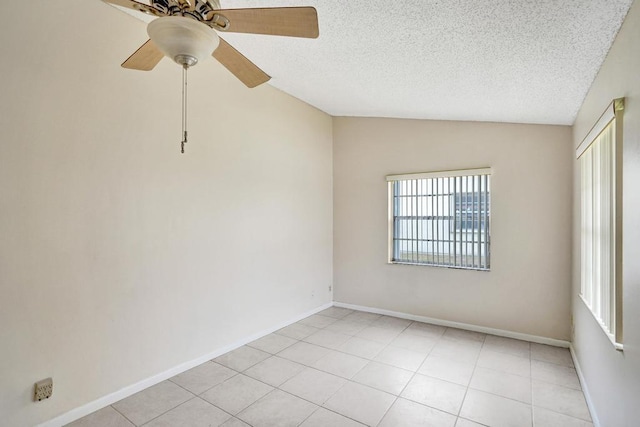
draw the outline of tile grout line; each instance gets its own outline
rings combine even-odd
[[[255,404],[261,401],[279,389],[272,387],[274,388],[264,395],[260,397],[250,404],[244,408],[239,411],[238,412],[234,417],[251,426],[253,426],[252,424],[247,421],[246,421],[238,416],[247,410]]]
[[[109,405],[109,406],[122,416],[134,426],[138,426],[136,424],[125,415],[112,405]]]
[[[299,426],[301,425],[314,415],[317,412],[322,408],[321,406],[317,406],[311,413],[295,426]],[[279,388],[278,390],[280,390]]]
[[[450,342],[466,341],[466,339],[459,340],[457,339],[448,339],[444,336],[447,329],[456,329],[458,328],[443,327],[445,328],[442,334],[440,334],[436,340],[434,345],[426,355],[423,361],[422,360],[421,366],[428,357],[435,346],[439,342],[443,339]],[[406,399],[410,401],[421,405],[427,407],[434,409],[438,411],[450,414],[454,416],[459,417],[459,412],[460,414],[461,409],[458,411],[458,415],[453,414],[450,412],[444,411],[441,409],[435,408],[420,402],[417,402],[408,398]],[[528,403],[515,399],[514,399],[490,392],[482,391],[491,395],[507,399],[519,403],[524,404]],[[354,381],[350,378],[344,378],[349,382],[353,382],[388,394],[392,394],[387,391],[383,390],[364,384]],[[348,354],[346,355],[351,355],[351,354],[340,351],[333,348],[323,346],[305,341],[304,342],[304,338],[298,341],[318,346],[326,349],[343,353]],[[360,357],[370,362],[368,364],[372,362],[380,363],[391,367],[398,368],[397,366],[373,359],[369,359]],[[401,394],[409,383],[418,373],[419,367],[413,374],[411,378],[407,384],[400,393],[400,394],[396,395],[396,399],[394,400],[394,404],[398,398],[402,397]],[[397,333],[395,338],[407,330],[411,324],[418,323],[426,323],[422,322],[411,321],[407,326]],[[515,355],[511,353],[497,351],[495,350],[489,350],[496,353],[509,355],[511,356],[523,358],[522,356]],[[460,384],[439,378],[433,377],[429,375],[425,375],[425,376],[449,383],[455,385],[460,385]],[[486,337],[491,334],[480,333],[484,336],[482,342],[481,351],[484,347]],[[476,357],[476,360],[474,364],[474,369],[472,373],[472,377],[477,366],[477,362],[479,358],[481,350]],[[304,365],[312,369],[314,369],[333,375],[336,375],[330,372],[323,371],[312,366]],[[379,353],[383,351],[388,347],[396,347],[392,345],[393,340],[387,344]],[[466,398],[466,394],[469,388],[470,379],[466,386],[465,395],[462,402]],[[510,374],[506,372],[501,371],[490,368],[485,368],[497,372],[505,374]],[[368,322],[366,327],[374,326],[375,320],[374,321]],[[331,325],[331,323],[323,328],[319,328],[319,330],[325,329]],[[531,379],[530,377],[526,377],[515,374],[511,374],[525,378]],[[481,342],[476,340],[470,340],[473,342]],[[395,348],[401,348],[406,350],[410,350],[405,348],[399,347]],[[357,335],[353,335],[352,337],[357,337]],[[385,327],[379,327],[383,329]],[[390,315],[386,317],[391,317]],[[341,318],[337,320],[342,320]],[[346,333],[342,335],[347,335]],[[352,355],[353,356],[358,357],[358,356]],[[398,369],[403,369],[402,367]],[[358,374],[356,373],[354,377]],[[378,342],[376,343],[383,344]],[[361,370],[365,368],[363,367]],[[343,385],[341,388],[345,386]],[[343,377],[337,376],[343,378]]]
[[[475,373],[476,369],[478,366],[478,361],[485,345],[487,335],[485,334],[478,354],[475,359],[474,366],[466,387],[465,392],[456,416],[458,420],[459,419],[463,407],[469,390],[471,382]],[[457,419],[456,423],[457,425]]]
[[[349,383],[353,383],[367,387],[371,388],[371,389],[380,391],[388,394],[393,395],[393,394],[377,389],[377,388],[365,385],[352,380],[353,378],[367,366],[375,360],[372,359],[363,358],[361,359],[367,360],[367,364],[361,368],[350,378],[348,378],[344,385],[339,388],[341,389],[336,390],[336,392],[332,394],[332,396],[326,399],[325,403],[332,397],[336,394]],[[393,405],[394,405],[398,398],[398,396],[395,396],[394,400],[387,410],[382,416],[380,420],[376,425],[380,425],[379,424],[384,418]],[[412,321],[396,335],[396,337],[406,330],[410,325],[414,323],[413,321]],[[388,343],[376,354],[380,354],[385,349],[391,345],[392,344]],[[375,320],[371,322],[367,324],[369,326],[364,326],[366,327],[361,330],[367,329],[365,328],[371,327],[372,324],[375,323]],[[345,415],[341,414],[338,415],[344,416],[347,417]],[[376,320],[377,320],[382,317],[378,317]],[[359,422],[361,422],[357,420],[353,421]],[[348,417],[346,418],[353,419],[349,417]],[[323,404],[322,408],[323,406],[324,408],[324,402]],[[343,354],[347,354],[349,353],[345,353]],[[355,356],[353,357],[357,357],[359,356]],[[388,365],[386,366],[390,366],[392,365]],[[356,335],[352,336],[355,337]],[[372,341],[374,340],[369,340]],[[383,343],[378,343],[381,344]],[[340,350],[335,350],[338,351]],[[363,424],[365,423],[360,423]]]
[[[323,403],[319,405],[304,398],[293,394],[281,389],[280,387],[291,379],[298,375],[298,374],[285,381],[276,388],[283,392],[284,392],[313,404],[318,407],[306,418],[300,423],[298,425],[304,424],[303,423],[321,409],[323,409],[358,423],[363,424],[352,418],[334,411],[324,406],[325,403],[329,400],[350,382],[352,382],[351,378],[346,378],[318,369],[317,368],[300,363],[302,366],[335,376],[342,379],[345,379],[345,383],[323,401]],[[327,328],[338,321],[342,320],[351,313],[339,318],[334,322],[322,328],[318,328],[319,330],[301,339],[297,340],[299,342],[304,342],[308,344],[318,345],[320,347],[326,348],[330,350],[339,351],[326,347],[304,341],[304,339],[314,334]],[[356,376],[365,367],[363,366],[359,371],[354,374],[352,378]],[[342,352],[341,353],[357,357],[359,357],[348,353]],[[365,358],[361,358],[370,363],[372,361]],[[349,337],[350,339],[356,335]],[[292,344],[288,348],[296,344]],[[282,358],[288,360],[290,359]],[[300,362],[292,361],[298,363]],[[349,334],[342,334],[345,335]]]
[[[168,379],[164,381],[168,381],[182,389],[186,391],[192,395],[192,397],[186,400],[156,416],[146,421],[142,424],[139,426],[143,426],[160,417],[177,408],[187,402],[199,397],[199,396],[182,386],[174,382],[169,379]],[[138,425],[134,423],[134,425],[138,426]],[[227,413],[226,411],[223,412]]]
[[[347,315],[340,318],[335,318],[334,317],[335,321],[321,328],[314,327],[319,330],[301,339],[297,339],[297,342],[302,342],[307,344],[314,345],[327,349],[327,350],[339,352],[348,355],[360,358],[366,360],[368,363],[355,374],[351,378],[347,378],[336,375],[330,372],[324,371],[316,368],[312,366],[303,364],[299,362],[293,361],[291,362],[299,363],[303,366],[345,379],[346,383],[342,386],[334,393],[330,397],[325,400],[325,402],[327,401],[340,390],[350,382],[368,387],[372,389],[380,391],[389,394],[394,395],[384,390],[383,390],[354,381],[353,378],[360,372],[369,364],[372,362],[380,363],[388,366],[398,368],[397,366],[373,359],[370,359],[345,352],[335,348],[328,347],[321,345],[305,341],[303,340],[307,338],[317,332],[324,330],[330,326],[338,321],[342,320],[349,315]],[[420,365],[421,366],[431,354],[434,347],[443,339],[447,341],[455,342],[460,340],[451,339],[449,340],[444,337],[447,329],[456,329],[458,328],[443,327],[445,328],[442,334],[441,333],[435,341],[434,345],[429,351]],[[385,345],[378,353],[379,354],[387,348],[391,346],[392,347],[401,348],[406,350],[410,350],[403,347],[397,347],[392,345],[393,340],[385,344],[370,339],[359,337],[356,335],[345,334],[345,333],[329,330],[331,332],[348,336],[352,338],[356,337],[357,338],[363,339]],[[415,371],[414,371],[412,376],[400,393],[396,395],[393,403],[385,413],[382,418],[380,422],[382,421],[392,406],[396,403],[398,399],[402,397],[401,395],[408,385],[418,373],[419,368]],[[479,353],[474,364],[474,369],[472,373],[472,377],[475,372],[480,355],[483,348],[485,348],[486,337],[492,334],[481,333],[485,336],[482,341],[482,345]],[[457,416],[451,413],[437,408],[434,408],[428,405],[408,399],[409,401],[446,413],[456,416],[458,418],[460,418],[460,414],[462,407],[462,405]],[[385,329],[384,326],[379,326],[373,325],[377,320],[386,315],[382,315],[377,319],[372,321],[366,322],[353,322],[356,323],[362,323],[366,325],[363,330],[367,328],[372,326],[382,328],[380,329]],[[401,334],[406,331],[407,331],[410,326],[415,323],[423,323],[433,325],[429,323],[414,321],[412,321],[399,332],[398,332],[394,338],[395,339]],[[495,353],[504,354],[511,356],[523,358],[522,356],[507,352],[486,348],[487,350]],[[514,399],[490,392],[483,391],[483,392],[499,397],[508,399],[518,403],[525,404],[527,403],[516,399]],[[520,341],[527,342],[529,345],[529,355],[530,373],[531,371],[531,365],[533,360],[531,356],[531,349],[530,351],[531,342],[521,340],[517,340]],[[463,399],[463,404],[466,398],[466,394],[471,387],[470,386],[471,378],[466,386],[465,395]],[[331,412],[337,413],[325,407],[323,402],[323,405],[318,405],[318,407],[312,414],[316,412],[321,408],[328,410]],[[426,376],[457,385],[461,385],[460,384],[427,375]],[[554,365],[565,367],[565,366],[561,364],[543,360],[540,361]],[[510,373],[498,370],[491,368],[485,368],[495,372],[506,374]],[[511,374],[522,378],[528,378],[532,383],[533,379],[531,376],[527,377],[516,374]],[[544,382],[558,386],[575,390],[574,389],[557,384],[541,380]],[[311,402],[301,397],[294,395],[294,396],[302,399],[308,402],[315,404],[314,402]],[[337,412],[338,415],[351,419],[351,418]],[[280,389],[278,386],[277,388],[285,393],[292,394]],[[294,345],[296,345],[293,344],[280,351],[282,351]],[[533,410],[533,404],[530,404],[532,412]],[[290,360],[279,356],[277,356],[286,360]],[[272,354],[272,356],[276,356],[277,354]],[[553,412],[558,413],[558,412],[550,410]],[[567,416],[566,414],[559,414]],[[581,419],[573,417],[578,420]],[[392,316],[385,316],[388,317],[394,317]],[[319,312],[318,315],[322,315]],[[438,324],[433,326],[439,326]],[[511,337],[506,339],[512,339]],[[331,317],[329,316],[323,316],[326,317]],[[399,368],[405,370],[407,369]]]
[[[203,398],[201,396],[216,387],[236,377],[242,373],[239,372],[234,370],[235,374],[228,378],[208,388],[201,393],[196,396]],[[228,369],[232,369],[225,366],[220,364],[220,366],[222,366]]]
[[[196,396],[192,394],[194,393],[188,392],[191,393],[192,397],[181,403],[173,407],[172,407],[158,415],[148,420],[141,424],[135,424],[134,422],[134,425],[139,426],[137,427],[143,426],[158,418],[175,409],[185,403],[198,396]],[[176,385],[180,387],[180,386],[176,384]],[[181,388],[185,389],[182,387],[181,387]]]
[[[398,400],[401,394],[409,383],[413,378],[416,374],[417,370],[413,374],[409,380],[402,389],[395,397],[391,404],[384,413],[376,425],[377,426],[382,422],[388,413]],[[398,336],[403,332],[407,330],[410,325],[414,323],[414,321],[412,321],[398,334]],[[389,342],[378,354],[391,345]],[[419,368],[427,357],[429,353],[428,352],[424,359],[418,367]]]
[[[533,363],[531,357],[531,349],[530,352],[530,358],[529,363],[531,380],[530,378],[531,403],[531,408],[530,406],[531,416],[531,426],[535,426],[534,404],[533,383]]]
[[[255,402],[243,409],[243,411],[245,410],[258,401],[270,394],[276,389],[288,394],[306,401],[317,406],[317,407],[305,420],[318,411],[321,407],[326,409],[324,406],[315,404],[315,403],[307,400],[298,396],[292,394],[280,388],[281,385],[287,382],[287,380],[278,386],[274,386],[266,383],[258,379],[244,373],[244,372],[272,357],[280,357],[276,355],[282,351],[283,351],[292,346],[296,344],[292,342],[292,344],[284,348],[277,353],[265,352],[269,354],[269,358],[259,361],[243,370],[244,371],[237,371],[225,365],[221,365],[233,370],[237,373],[236,374],[222,382],[221,384],[241,374],[260,382],[266,385],[275,388],[270,392],[266,394],[268,395],[263,396]],[[335,393],[331,395],[333,396],[348,383],[350,382],[366,386],[366,384],[362,384],[355,381],[352,379],[360,372],[369,364],[375,360],[372,359],[361,358],[368,363],[357,371],[354,375],[349,378],[344,378],[347,382],[339,389]],[[199,395],[195,395],[195,394],[169,379],[173,383],[184,389],[190,393],[194,395],[194,397],[199,397],[200,395],[205,393],[218,385],[218,384],[209,388]],[[412,321],[396,334],[396,338],[405,331],[406,331],[411,324],[416,322]],[[152,420],[160,417],[171,410],[176,409],[174,407],[161,414],[154,418],[146,422],[145,424],[152,421]],[[423,360],[420,365],[422,365],[429,355],[434,347],[432,347],[430,351],[426,354]],[[397,400],[401,394],[397,394],[395,398],[393,404],[388,408],[390,409]],[[385,393],[392,394],[386,391],[378,389],[374,387],[368,386],[375,390],[378,390]],[[319,331],[324,330],[328,327],[335,322],[329,324],[323,328],[319,328],[318,327]],[[300,363],[301,366],[305,366],[312,369],[317,369],[312,366],[306,365]],[[444,331],[435,342],[437,343],[447,330]],[[341,351],[331,348],[322,346],[318,346],[339,352]],[[417,369],[413,374],[409,382],[414,378],[417,373]],[[314,344],[307,342],[302,339],[296,341],[299,342],[305,342],[309,344]],[[229,413],[220,408],[213,404],[213,406],[221,410],[226,413]],[[368,327],[372,326],[372,325],[376,321],[370,322]],[[384,347],[386,348],[391,346],[391,342]],[[177,407],[185,403],[184,402],[176,406]],[[389,410],[387,410],[382,418],[383,418]],[[228,414],[232,417],[237,418],[231,414]],[[340,353],[351,355],[347,353],[342,352]],[[325,373],[327,371],[318,370]],[[246,344],[252,348],[256,347],[251,347],[248,342],[248,344]],[[328,374],[335,375],[329,372],[327,372]],[[210,404],[212,403],[205,400],[205,401]],[[265,350],[258,349],[257,350],[263,351]],[[289,359],[283,358],[285,361]],[[193,399],[193,397],[188,400],[189,401]],[[290,361],[296,363],[300,362]],[[329,397],[325,402],[331,398]],[[335,321],[341,320],[340,318]],[[215,360],[214,363],[218,363]],[[403,389],[406,388],[406,384]],[[385,363],[383,362],[377,362],[380,363]],[[392,365],[386,365],[389,366],[394,366]],[[346,333],[342,335],[347,335]],[[313,345],[318,345],[317,343]],[[358,356],[350,355],[356,357]],[[340,414],[341,416],[345,415]],[[345,377],[340,377],[343,378]]]
[[[533,422],[533,393],[532,389],[533,385],[533,377],[525,377],[521,375],[506,372],[495,369],[489,367],[485,367],[481,366],[481,368],[504,374],[517,376],[521,378],[525,378],[529,379],[532,398],[530,403],[524,402],[520,400],[494,393],[494,392],[473,388],[469,385],[468,389],[470,389],[478,391],[518,403],[523,404],[530,406],[532,413],[532,424]],[[532,360],[529,358],[530,372],[531,370],[531,364]],[[476,361],[476,367],[478,366]],[[474,368],[474,374],[475,372],[475,366]],[[465,396],[466,399],[466,393]]]
[[[186,403],[198,398],[218,409],[230,416],[225,423],[232,419],[241,419],[236,416],[215,405],[200,396],[201,395],[241,374],[247,377],[273,388],[270,392],[261,397],[237,413],[244,411],[276,390],[287,394],[316,406],[314,410],[297,425],[305,422],[322,408],[328,411],[351,420],[352,418],[327,408],[323,405],[349,383],[356,384],[394,396],[394,400],[382,416],[377,425],[381,423],[409,385],[419,373],[419,371],[438,344],[444,341],[454,342],[462,340],[445,338],[447,330],[456,328],[444,326],[444,330],[435,340],[433,344],[400,392],[396,394],[365,384],[357,382],[353,379],[373,362],[410,372],[412,371],[382,361],[374,360],[378,355],[390,347],[421,353],[405,347],[391,345],[400,335],[408,331],[412,324],[423,324],[441,326],[409,319],[401,319],[410,322],[400,329],[395,328],[392,323],[388,324],[375,324],[380,319],[387,318],[396,319],[394,316],[380,315],[374,319],[365,322],[345,320],[349,315],[359,312],[353,311],[340,317],[322,315],[320,311],[316,315],[332,319],[333,321],[320,328],[316,326],[301,323],[301,325],[312,327],[318,330],[300,339],[277,333],[280,329],[271,333],[296,341],[274,353],[250,345],[251,343],[244,344],[250,348],[267,353],[268,357],[250,365],[241,372],[212,359],[212,362],[236,372],[230,377],[197,395],[169,378],[166,380],[191,394],[190,398],[183,402],[146,421],[140,425],[145,425]],[[303,343],[320,347],[330,351],[362,359],[366,363],[348,378],[293,360],[278,355],[298,343]],[[316,403],[279,388],[307,368],[319,371],[345,380],[345,383],[320,404]],[[244,373],[259,364],[274,357],[301,365],[304,369],[284,381],[277,386],[272,385]],[[479,332],[483,335],[482,344],[474,363],[471,376],[467,382],[464,395],[456,415],[411,399],[407,400],[432,409],[455,416],[456,420],[460,418],[460,414],[468,393],[472,379],[476,372],[478,365],[478,361],[483,350],[491,351],[495,353],[504,354],[515,357],[523,357],[519,355],[494,349],[487,346],[487,338],[490,334]],[[370,341],[383,346],[372,358],[363,357],[338,349],[352,338],[358,338]],[[305,341],[308,337],[321,331],[326,331],[348,337],[338,348],[334,348]],[[356,334],[370,327],[378,327],[395,333],[391,341],[384,343],[366,338],[360,337]],[[531,421],[535,426],[534,417],[533,390],[533,366],[534,360],[556,366],[567,368],[571,367],[552,361],[535,359],[532,357],[531,342],[520,340],[529,344],[529,358],[531,401],[530,407],[531,413]],[[327,328],[340,321],[345,321],[363,325],[362,329],[354,335],[332,330]],[[577,389],[545,380],[537,380],[542,382],[566,389],[580,392],[584,394],[583,388]],[[484,392],[492,395],[504,398],[520,403],[526,403],[521,401],[489,392]],[[485,368],[491,371],[519,376],[523,378],[527,378],[520,375],[502,371],[491,368]],[[546,410],[578,420],[584,420],[550,409]],[[111,407],[128,421],[135,425],[129,418],[115,408],[112,403]],[[420,374],[453,384],[459,385],[461,384],[424,374]],[[420,337],[415,337],[429,339],[433,337]],[[323,355],[319,360],[327,356]],[[288,326],[299,323],[295,322]]]
[[[240,375],[244,375],[242,372],[238,371],[214,361],[215,360],[209,360],[212,362],[231,370],[235,372],[235,374],[228,378],[213,386],[208,388],[204,391],[197,395],[179,384],[176,383],[170,379],[167,380],[182,388],[190,393],[194,395],[194,398],[198,398],[229,415],[230,415],[230,418],[226,420],[223,424],[229,421],[229,419],[236,419],[241,420],[237,416],[232,414],[202,397],[202,395],[206,393],[216,387]],[[193,400],[193,397],[177,406],[154,418],[150,420],[145,423],[146,424],[174,409],[189,401]],[[241,421],[251,426],[252,425],[242,419]],[[250,405],[238,412],[238,414],[249,407]],[[252,377],[246,376],[260,382],[262,382]],[[245,369],[246,370],[250,369],[253,365]],[[262,398],[263,396],[255,401],[256,402]],[[269,386],[269,384],[263,383]]]
[[[437,344],[443,337],[449,327],[444,327],[443,331],[434,342],[434,344],[425,356],[419,367],[413,373],[411,377],[402,389],[397,395],[393,403],[385,413],[382,418],[378,424],[382,421],[389,411],[398,400],[398,399],[402,398],[414,403],[448,414],[455,416],[457,421],[457,416],[450,413],[441,409],[435,408],[420,402],[417,402],[409,398],[402,397],[402,393],[406,390],[407,387],[419,373],[418,372]],[[403,331],[406,331],[410,325],[416,323],[416,321],[412,321]],[[422,321],[417,323],[423,323]],[[387,366],[393,366],[392,364]],[[390,343],[387,347],[391,345]]]
[[[270,394],[277,390],[314,405],[318,407],[298,425],[302,424],[305,421],[321,408],[325,409],[329,411],[337,414],[335,411],[333,411],[323,406],[324,402],[320,405],[305,398],[294,394],[280,388],[284,384],[289,380],[294,377],[298,375],[299,373],[288,379],[278,386],[274,386],[244,373],[246,371],[269,358],[267,358],[247,368],[243,371],[237,372],[237,374],[227,380],[223,381],[223,383],[238,375],[243,375],[254,380],[273,388],[274,389],[269,392],[238,412],[239,414],[247,409]],[[337,377],[346,380],[345,384],[344,384],[329,397],[325,401],[327,401],[341,389],[351,380],[349,379],[317,369],[312,366],[278,356],[279,357],[284,360],[299,364],[304,367],[316,370],[320,372],[326,373]],[[296,343],[290,345],[279,351],[283,351],[299,342],[306,342],[301,339],[298,339],[290,337],[289,338],[296,340]],[[249,423],[241,419],[236,416],[232,415],[232,417],[236,418],[248,424]],[[270,354],[270,357],[275,357],[279,352],[275,354],[266,352]],[[338,415],[351,419],[339,413]],[[322,330],[325,328],[318,328],[317,329]],[[228,366],[222,365],[230,369]],[[209,389],[216,387],[217,385]],[[213,406],[217,407],[217,406],[212,404]],[[207,402],[211,404],[211,402]]]
[[[353,355],[339,350],[334,349],[318,345],[319,347],[328,348],[326,349],[332,350],[348,355],[355,357],[358,357],[366,361],[367,361],[366,365],[359,369],[352,377],[348,378],[341,377],[329,372],[323,371],[313,367],[309,366],[311,369],[315,369],[338,377],[343,378],[347,381],[329,397],[319,406],[330,411],[339,415],[353,420],[352,418],[342,414],[335,412],[330,409],[325,407],[324,404],[334,396],[342,389],[350,383],[352,383],[373,389],[384,393],[389,394],[395,397],[392,403],[382,416],[380,420],[377,424],[379,424],[384,418],[388,412],[395,403],[399,397],[399,395],[394,396],[393,394],[386,391],[375,388],[358,382],[352,379],[359,373],[367,366],[375,360]],[[397,333],[394,339],[408,328],[412,324],[416,322],[410,321],[404,328]],[[373,321],[365,323],[367,325],[362,330],[372,326],[374,322],[383,316],[381,315]],[[386,348],[388,348],[393,340],[385,345],[377,354],[381,353]],[[324,330],[332,324],[337,322],[334,322],[324,327],[319,330]],[[315,344],[304,341],[304,337],[301,341],[310,344],[317,345]],[[382,362],[377,362],[390,366],[394,367],[396,366],[386,364]],[[352,335],[349,339],[356,337],[356,335]],[[336,321],[343,320],[345,316],[342,318]],[[359,423],[361,421],[354,420]],[[347,333],[342,335],[348,335]],[[375,342],[377,341],[369,340]],[[378,342],[377,342],[379,344],[383,344]]]

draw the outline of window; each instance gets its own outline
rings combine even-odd
[[[580,170],[581,194],[581,297],[616,348],[622,349],[621,252],[622,245],[621,236],[622,213],[621,208],[621,148],[620,139],[622,128],[621,123],[624,104],[622,98],[613,102],[578,148],[577,153]]]
[[[468,192],[458,193],[454,192],[456,221],[455,222],[455,229],[459,231],[480,230],[481,233],[485,228],[485,223],[488,219],[488,216],[477,214],[481,211],[485,200],[485,195],[488,202],[489,196],[487,191],[486,194],[478,192]]]
[[[387,176],[389,192],[389,263],[414,264],[483,270],[490,270],[490,169],[467,170]]]

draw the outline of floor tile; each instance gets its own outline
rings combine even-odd
[[[352,337],[338,348],[339,351],[343,352],[368,359],[373,359],[386,345],[377,342],[357,337]]]
[[[469,386],[471,388],[487,392],[519,401],[528,404],[532,403],[531,381],[529,378],[480,367],[478,366],[475,370]]]
[[[378,427],[407,427],[422,426],[427,427],[431,426],[436,427],[454,427],[456,420],[456,416],[410,401],[401,398],[396,401],[384,417]]]
[[[352,336],[355,335],[367,327],[367,324],[361,322],[357,322],[344,320],[339,320],[326,327],[325,330],[328,330]]]
[[[484,344],[484,348],[496,352],[500,352],[526,358],[530,358],[530,343],[525,341],[491,335],[487,335]]]
[[[171,378],[169,380],[195,394],[199,394],[222,382],[235,375],[235,371],[212,361],[211,360]]]
[[[299,373],[305,368],[304,365],[282,358],[275,356],[273,356],[244,371],[244,374],[258,380],[273,386],[277,387],[286,381]]]
[[[526,404],[502,397],[480,391],[469,389],[465,398],[464,403],[460,412],[460,416],[482,424],[494,427],[532,426],[531,406]]]
[[[573,427],[593,427],[571,356],[567,349],[369,313],[332,307],[185,372],[70,424],[75,427],[131,427],[135,425],[164,426],[197,425],[234,427],[293,426],[313,427],[402,426],[406,425],[464,427],[496,426]]]
[[[263,337],[248,344],[250,346],[268,353],[275,354],[296,343],[298,339],[294,339],[283,335],[273,333]]]
[[[402,397],[431,407],[457,415],[462,404],[466,391],[466,387],[418,374],[416,374],[401,394]]]
[[[413,322],[410,320],[387,316],[381,316],[372,323],[372,326],[390,329],[397,330],[400,332],[407,328]]]
[[[324,404],[326,408],[370,426],[376,426],[395,400],[395,396],[369,387],[351,382],[346,382],[348,383]]]
[[[286,336],[295,339],[299,340],[304,338],[318,331],[320,329],[314,327],[298,323],[294,323],[275,332],[276,334]]]
[[[108,406],[73,422],[67,425],[67,427],[134,427],[134,425],[121,414],[110,406]]]
[[[313,366],[316,369],[349,379],[353,377],[358,372],[368,363],[368,360],[351,355],[335,351],[331,351],[316,362]]]
[[[229,414],[199,398],[195,397],[146,424],[145,427],[214,427],[219,426],[230,418]]]
[[[372,326],[368,326],[368,327],[357,333],[356,336],[366,339],[378,342],[384,344],[389,344],[399,335],[400,331]]]
[[[481,351],[482,343],[473,341],[447,340],[441,338],[431,350],[430,355],[442,356],[459,362],[475,364]]]
[[[357,422],[324,408],[320,408],[315,412],[306,420],[302,423],[300,427],[363,427],[363,424]]]
[[[534,427],[593,427],[593,423],[586,421],[571,417],[538,407],[533,408]]]
[[[113,407],[136,425],[141,425],[194,397],[194,395],[181,387],[169,381],[164,381],[113,404]]]
[[[355,311],[350,309],[339,307],[331,307],[329,308],[324,310],[318,313],[320,315],[341,319],[350,314],[354,312]]]
[[[239,372],[243,371],[265,359],[271,356],[269,353],[247,346],[242,346],[215,359],[214,361],[234,370]]]
[[[279,353],[278,356],[304,365],[311,366],[330,351],[329,349],[304,342],[299,342]]]
[[[437,340],[432,338],[428,338],[422,335],[412,333],[405,330],[396,337],[390,344],[396,347],[399,347],[419,352],[428,353],[435,345]]]
[[[478,359],[477,364],[479,366],[526,377],[530,377],[531,372],[530,368],[531,364],[530,359],[511,355],[504,353],[499,353],[484,349],[483,348]]]
[[[439,339],[444,333],[447,328],[443,326],[435,325],[419,322],[414,322],[408,326],[405,332],[417,335],[420,335],[427,338],[435,339]]]
[[[571,388],[581,390],[581,386],[575,369],[570,367],[555,364],[532,359],[531,364],[531,374],[532,378]]]
[[[374,360],[414,372],[418,369],[425,359],[427,354],[401,348],[390,346],[388,346],[380,352],[374,359]]]
[[[381,317],[381,315],[372,313],[357,311],[343,318],[345,320],[354,321],[364,323],[372,323],[377,319]]]
[[[347,381],[346,379],[324,372],[312,368],[308,368],[303,371],[283,384],[280,388],[285,391],[309,401],[321,405],[341,388]]]
[[[533,405],[551,410],[569,416],[582,419],[586,421],[591,421],[590,415],[583,393],[580,391],[536,380],[533,380]]]
[[[221,427],[252,427],[237,418],[233,417],[234,418],[231,418],[223,424],[222,423]]]
[[[455,427],[486,427],[483,425],[475,422],[462,418],[458,418]]]
[[[229,413],[235,415],[252,404],[259,399],[273,390],[273,387],[267,385],[261,382],[242,374],[239,374],[232,378],[202,394],[202,398]]]
[[[462,385],[466,386],[468,385],[474,370],[475,366],[474,364],[460,362],[439,356],[429,355],[418,370],[418,373]]]
[[[368,364],[353,377],[353,381],[396,395],[400,394],[409,381],[413,377],[413,372],[373,361]]]
[[[300,424],[315,411],[318,407],[311,403],[280,390],[274,390],[240,413],[237,417],[254,427],[294,427]]]
[[[334,318],[317,314],[308,317],[298,322],[300,324],[306,325],[322,329],[333,323],[338,320]]]
[[[454,328],[447,328],[442,337],[446,339],[455,340],[462,340],[473,341],[483,343],[487,335],[483,333]]]
[[[570,367],[574,367],[573,361],[570,353],[568,349],[564,348],[534,343],[531,343],[531,358],[537,360],[561,365]]]
[[[348,340],[352,337],[351,336],[329,330],[323,329],[305,338],[303,341],[313,344],[333,349],[337,349]]]

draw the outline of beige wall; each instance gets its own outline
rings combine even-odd
[[[558,339],[569,339],[569,303],[571,228],[571,131],[569,127],[487,123],[376,119],[339,118],[334,120],[334,267],[335,301],[360,305]],[[385,175],[391,174],[474,168],[492,166],[492,268],[490,272],[469,271],[430,267],[387,264],[387,190]]]
[[[596,414],[602,427],[626,427],[637,426],[640,418],[640,300],[640,228],[637,223],[640,216],[640,57],[638,48],[640,44],[640,3],[635,1],[604,63],[585,100],[574,125],[573,141],[576,148],[613,98],[626,96],[626,106],[624,114],[623,147],[623,303],[624,353],[616,351],[578,295],[580,287],[580,256],[574,256],[574,267],[572,300],[575,326],[574,347]],[[580,254],[579,228],[580,224],[580,188],[578,163],[574,160],[574,254]]]
[[[73,0],[61,2],[19,2],[0,15],[0,131],[0,424],[10,426],[34,425],[291,318],[331,301],[332,267],[332,125],[331,117],[266,85],[249,91],[213,60],[198,65],[190,74],[190,139],[185,156],[179,153],[181,69],[166,59],[151,73],[123,70],[118,65],[146,39],[144,24],[98,1]],[[34,381],[53,376],[54,396],[48,401],[33,403],[30,398]]]

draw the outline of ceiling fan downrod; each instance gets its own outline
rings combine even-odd
[[[174,61],[182,66],[183,69],[182,74],[182,132],[183,138],[181,142],[181,153],[184,154],[184,146],[188,141],[187,124],[188,110],[188,69],[198,63],[198,59],[192,55],[184,54],[179,54],[175,56]]]
[[[181,153],[184,154],[184,145],[188,142],[187,121],[187,104],[188,84],[187,79],[188,69],[190,65],[186,62],[182,62],[183,69],[182,76],[182,132],[183,138],[181,142]],[[192,57],[191,58],[192,65],[196,63],[198,60]]]

